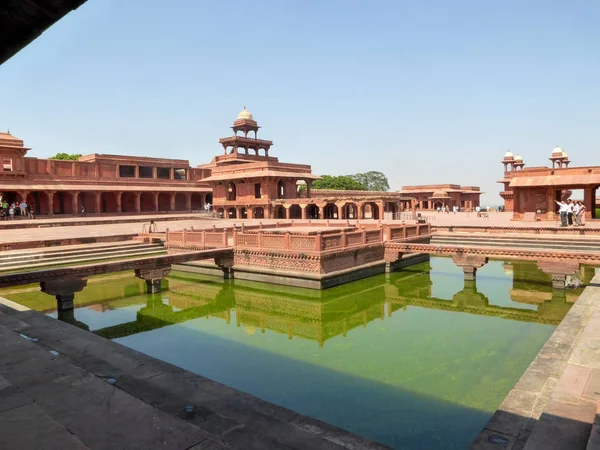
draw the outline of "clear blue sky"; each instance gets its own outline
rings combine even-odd
[[[498,181],[502,174],[501,158],[507,149],[521,154],[528,165],[545,165],[554,145],[562,145],[576,165],[600,164],[600,1],[507,0],[435,1],[271,0],[238,1],[218,0],[91,0],[59,22],[0,68],[0,129],[9,129],[33,148],[30,156],[46,157],[58,152],[79,153],[111,153],[189,159],[192,165],[205,163],[221,151],[217,139],[229,135],[231,123],[245,105],[263,127],[259,136],[275,141],[272,153],[283,161],[311,164],[316,174],[345,174],[378,169],[388,175],[393,190],[409,184],[456,183],[481,186],[488,194],[483,202],[500,203]]]

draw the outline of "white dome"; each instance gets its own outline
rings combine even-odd
[[[505,159],[512,159],[513,157],[513,153],[511,151],[507,151],[504,156]]]
[[[247,120],[254,120],[252,114],[244,107],[243,109],[238,115],[237,119],[240,120],[242,119]]]
[[[515,161],[522,161],[523,159],[521,155],[517,154],[515,158],[514,157]]]
[[[562,157],[567,158],[568,158],[568,155],[563,149],[562,153]]]
[[[556,146],[553,151],[552,154],[553,157],[558,157],[562,156],[564,152],[563,151],[559,146]]]

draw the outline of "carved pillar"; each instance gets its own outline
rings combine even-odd
[[[48,215],[54,215],[54,206],[53,202],[54,198],[54,193],[55,195],[56,191],[46,191],[46,194],[48,198],[48,206],[49,210],[48,211]]]
[[[176,195],[173,191],[173,193],[171,193],[170,202],[170,211],[175,211],[176,207]]]
[[[190,192],[189,191],[186,195],[186,209],[187,211],[191,211],[192,209],[192,193]]]
[[[157,213],[159,210],[159,197],[160,193],[159,192],[155,192],[153,193],[154,197],[154,208]]]
[[[135,192],[135,206],[134,208],[135,212],[139,213],[141,210],[141,192],[137,192],[136,194]]]
[[[78,191],[76,191],[72,193],[72,200],[73,214],[75,215],[79,214],[80,207],[79,202],[79,196],[80,192]]]
[[[285,210],[286,220],[289,220],[291,216],[291,209],[288,205],[286,208],[285,206]]]
[[[476,279],[476,275],[477,269],[483,266],[488,263],[488,258],[483,256],[475,255],[471,255],[459,254],[452,257],[453,262],[458,266],[462,268],[464,273],[464,281],[471,281]]]
[[[171,272],[171,267],[150,268],[135,269],[135,277],[146,280],[147,288],[147,293],[157,293],[161,292],[162,286],[162,280]]]
[[[586,187],[584,190],[584,197],[583,201],[586,208],[585,215],[586,218],[590,218],[595,217],[591,214],[594,212],[594,208],[595,198],[594,189],[591,187]]]
[[[552,287],[555,289],[565,289],[566,279],[567,275],[572,275],[580,269],[580,265],[578,262],[554,260],[540,260],[537,264],[539,269],[552,277]]]
[[[87,277],[80,278],[75,277],[71,278],[62,278],[45,281],[40,282],[41,291],[49,295],[55,296],[57,300],[57,308],[59,311],[72,310],[74,306],[74,297],[75,293],[81,291],[87,284]]]
[[[102,211],[102,205],[101,201],[102,193],[100,192],[96,192],[95,195],[95,212],[97,213],[101,213]]]
[[[116,203],[116,209],[118,213],[121,213],[122,211],[122,201],[121,203],[122,197],[122,192],[117,192],[115,193]]]
[[[307,206],[309,205],[305,205],[301,206],[301,216],[302,220],[306,220],[307,218]]]
[[[247,219],[253,219],[253,208],[250,206],[249,205],[246,209],[247,215]]]
[[[223,272],[224,279],[229,279],[234,278],[234,274],[233,270],[234,260],[233,253],[225,256],[219,256],[214,258],[215,263]]]
[[[364,220],[364,204],[362,203],[357,203],[358,215],[358,219],[362,220],[363,218]]]

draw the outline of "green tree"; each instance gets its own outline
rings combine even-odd
[[[365,190],[365,186],[351,177],[349,176],[339,176],[323,175],[320,180],[313,181],[312,188],[315,189],[348,190]]]
[[[48,158],[50,159],[61,160],[77,160],[83,155],[79,154],[58,153],[52,157]]]
[[[388,180],[386,176],[382,173],[377,171],[369,171],[369,172],[350,175],[352,179],[360,183],[364,186],[366,190],[373,191],[387,191],[390,189]]]

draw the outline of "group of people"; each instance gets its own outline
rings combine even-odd
[[[573,201],[569,199],[565,201],[556,202],[559,207],[559,212],[561,223],[561,227],[574,226],[585,226],[585,214],[586,208],[583,201]]]
[[[0,200],[1,204],[0,213],[0,217],[4,219],[14,219],[15,215],[26,216],[30,218],[34,218],[34,212],[33,205],[29,205],[23,200],[20,202],[13,202],[10,204],[5,200]]]

